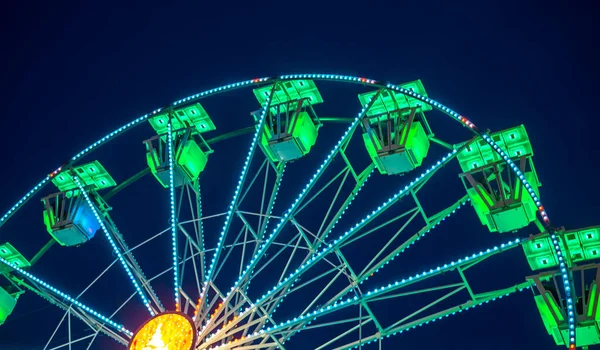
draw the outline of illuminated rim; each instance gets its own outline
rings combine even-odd
[[[49,174],[28,192],[0,218],[0,227],[25,203],[63,169],[116,136],[121,134],[148,119],[165,108],[195,102],[207,97],[220,93],[250,86],[258,86],[278,81],[284,81],[300,79],[309,79],[327,81],[349,82],[379,88],[387,88],[415,98],[427,104],[468,128],[476,135],[482,137],[506,163],[521,180],[530,195],[536,204],[543,223],[549,232],[553,247],[559,258],[559,266],[564,286],[564,291],[568,306],[574,305],[571,290],[574,290],[571,271],[562,257],[564,255],[559,245],[557,237],[557,231],[552,225],[545,209],[540,200],[516,165],[485,132],[483,132],[468,119],[452,109],[434,100],[392,83],[360,77],[331,74],[295,74],[273,77],[257,78],[221,86],[175,101],[169,106],[157,109],[134,120],[124,125],[103,137],[74,156],[66,163]],[[574,350],[576,342],[575,330],[575,318],[570,314],[568,318],[570,335],[569,342],[569,348]],[[15,269],[27,276],[27,272]]]
[[[175,315],[179,316],[187,321],[190,325],[193,330],[196,328],[192,319],[186,314],[178,312],[171,312],[167,311],[157,315],[149,319],[136,330],[127,346],[127,349],[131,349],[131,347],[136,337],[139,333],[141,331],[149,324],[155,320],[161,317],[169,315]],[[197,345],[197,331],[192,331],[193,339],[191,345],[189,349],[194,349]]]

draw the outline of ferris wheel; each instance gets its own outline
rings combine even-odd
[[[398,85],[366,78],[327,74],[297,74],[247,80],[204,91],[148,113],[112,131],[77,154],[38,183],[0,218],[0,323],[25,322],[26,316],[11,320],[24,305],[38,299],[62,309],[55,329],[47,335],[44,349],[100,349],[109,347],[135,350],[158,349],[392,349],[402,342],[401,334],[525,290],[531,290],[543,325],[559,347],[576,348],[600,344],[599,276],[600,226],[570,230],[553,226],[542,202],[541,184],[533,162],[533,148],[523,124],[493,132],[479,129],[471,120],[429,97],[420,80]],[[468,254],[436,262],[431,249],[445,250],[441,244],[426,249],[425,268],[399,262],[405,254],[416,254],[450,221],[459,217],[471,228],[483,228],[496,244],[472,247]],[[494,289],[477,282],[476,268],[517,251],[527,267],[510,273],[516,279]],[[13,221],[27,228],[27,238],[15,237]],[[356,104],[357,110],[350,116],[346,110]]]

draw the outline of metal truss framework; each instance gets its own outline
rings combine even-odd
[[[239,183],[227,212],[208,216],[203,214],[200,181],[188,182],[176,190],[171,180],[173,211],[172,223],[177,236],[175,243],[175,265],[150,278],[146,278],[133,255],[135,250],[155,239],[161,238],[168,228],[130,250],[111,217],[105,214],[105,233],[115,242],[113,246],[119,257],[74,300],[79,300],[121,257],[132,274],[130,278],[141,285],[108,319],[112,319],[137,294],[148,295],[152,311],[158,313],[165,310],[151,286],[152,281],[170,272],[175,272],[181,311],[188,313],[192,308],[201,341],[197,349],[266,349],[285,348],[285,342],[298,333],[335,326],[337,333],[317,348],[348,349],[375,341],[381,343],[381,339],[494,300],[510,293],[530,287],[531,281],[493,291],[474,292],[464,272],[495,255],[518,246],[521,242],[511,242],[373,290],[367,290],[362,284],[467,202],[466,195],[437,213],[429,213],[420,205],[419,192],[469,142],[453,147],[450,153],[409,183],[343,234],[335,231],[335,226],[361,191],[374,169],[373,164],[361,169],[356,166],[347,150],[350,143],[359,141],[355,134],[371,104],[364,107],[355,119],[348,120],[350,126],[289,208],[280,217],[272,214],[283,179],[286,162],[274,163],[267,158],[257,156],[255,151],[265,116],[271,104],[268,99],[257,127],[243,129],[245,134],[254,130],[255,134]],[[33,292],[66,311],[48,345],[65,320],[68,328],[68,342],[53,348],[69,347],[76,342],[89,341],[90,347],[98,334],[102,333],[125,345],[133,334],[125,329],[116,329],[99,320],[97,313],[64,301],[60,293],[19,278],[16,273],[12,278],[13,282]],[[444,292],[412,312],[397,316],[393,323],[385,325],[372,306],[381,300],[398,300],[416,294],[428,295]],[[357,266],[343,251],[384,229],[395,232],[370,259],[366,266]],[[275,319],[278,307],[288,298],[292,299],[302,293],[302,310],[295,318],[283,321]],[[209,249],[205,246],[204,220],[225,219],[217,248]],[[230,291],[219,290],[216,282],[225,266],[231,265],[231,260],[239,263],[237,279]],[[276,284],[259,297],[252,297],[250,282],[267,272]],[[94,334],[76,340],[71,337],[71,317],[77,317],[93,330]],[[320,218],[312,217],[309,224],[301,216],[315,205],[327,203],[327,209]],[[72,162],[126,129],[149,117],[145,116],[101,140],[73,158]],[[0,220],[0,225],[48,181],[50,176],[25,197]],[[261,191],[259,208],[244,211],[244,205],[254,199],[250,193],[257,188]],[[458,279],[456,283],[434,282],[435,278],[444,273],[454,273]],[[184,282],[192,279],[195,289],[193,293],[183,290]],[[381,87],[374,97],[391,86],[385,87],[374,81],[365,80],[361,82]],[[434,306],[456,299],[455,305],[438,310]],[[400,200],[413,202],[409,208],[398,209]],[[344,314],[332,322],[326,316],[337,313]],[[316,284],[323,285],[315,295],[309,288]],[[438,104],[437,108],[448,114],[453,111]],[[145,172],[139,172],[127,185],[142,177]],[[462,124],[476,130],[463,116]],[[261,78],[252,83],[265,83],[269,79]],[[384,218],[384,213],[397,213],[391,218]],[[195,97],[174,104],[193,102]],[[108,193],[110,198],[123,188]],[[353,309],[353,317],[343,313]],[[206,264],[206,255],[214,259]],[[434,286],[418,287],[433,282]],[[435,106],[436,101],[425,101]],[[272,228],[270,221],[278,222]],[[243,133],[237,130],[232,136]]]

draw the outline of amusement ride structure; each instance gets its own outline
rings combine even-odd
[[[253,349],[381,349],[403,343],[400,334],[524,290],[531,291],[544,326],[557,345],[571,349],[600,344],[599,279],[600,227],[564,229],[553,225],[544,206],[530,140],[523,124],[492,133],[477,127],[469,118],[430,98],[420,80],[399,85],[365,78],[326,74],[299,74],[253,79],[226,85],[187,97],[134,120],[102,137],[46,176],[0,218],[0,325],[10,321],[23,302],[38,297],[63,310],[62,318],[46,344],[46,349],[97,349],[102,338],[130,350]],[[417,250],[442,226],[462,213],[501,241],[455,260],[439,261],[423,270],[397,263],[405,255]],[[511,271],[516,280],[496,289],[479,290],[474,269],[513,251],[523,251],[526,269]],[[30,240],[13,240],[7,225],[10,219],[31,223]],[[333,117],[337,109],[327,108],[328,91],[335,106],[358,104],[358,114]],[[59,260],[74,255],[71,272],[53,273],[53,256]],[[38,204],[35,219],[19,213]],[[121,152],[135,160],[119,166]],[[78,268],[91,271],[85,278],[74,277]],[[353,94],[353,99],[336,92],[337,85]],[[127,221],[146,221],[143,231]],[[245,125],[229,115],[244,115]],[[129,151],[125,140],[134,140]]]

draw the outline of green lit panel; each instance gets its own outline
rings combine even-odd
[[[515,127],[491,134],[490,136],[498,145],[501,149],[508,153],[510,157],[533,156],[533,151],[525,128],[522,124]],[[462,170],[467,172],[494,162],[500,161],[502,159],[484,139],[478,139],[469,145],[456,156],[458,160]]]
[[[496,204],[487,192],[484,185],[478,184],[479,193],[473,188],[468,188],[467,193],[476,212],[482,224],[487,226],[490,232],[511,232],[527,226],[536,219],[537,208],[533,200],[524,189],[521,188],[521,201],[505,207],[490,209]],[[536,176],[534,172],[526,172],[525,177],[530,183],[532,188],[537,195],[538,189],[536,183]],[[515,188],[522,187],[521,181],[516,181]],[[505,182],[502,186],[508,186]]]
[[[533,156],[533,150],[527,133],[524,125],[520,125],[500,132],[500,134],[507,148],[506,150],[510,157]]]
[[[517,180],[515,188],[521,188],[521,202],[508,207],[496,209],[491,212],[491,216],[497,231],[501,233],[504,232],[511,232],[527,226],[536,219],[537,208],[532,198],[525,190],[519,180]],[[525,173],[525,177],[530,184],[535,193],[539,195],[538,189],[536,183],[536,175],[532,172]]]
[[[585,261],[586,260],[591,260],[600,258],[600,227],[593,227],[578,231],[578,233],[582,248]]]
[[[294,80],[280,83],[276,86],[273,97],[271,101],[271,105],[276,105],[291,101],[298,100],[302,98],[307,98],[309,103],[312,105],[324,102],[323,101],[322,97],[313,80]],[[260,105],[265,106],[267,98],[273,89],[273,85],[267,86],[255,89],[253,91]]]
[[[312,147],[316,142],[318,134],[318,130],[310,116],[307,112],[300,112],[296,119],[291,122],[284,135],[279,139],[274,138],[270,131],[266,127],[261,139],[261,144],[267,156],[274,162],[281,161],[290,161],[300,158],[309,153]]]
[[[64,242],[61,241],[54,233],[53,227],[55,224],[55,220],[53,215],[49,215],[47,210],[43,210],[43,218],[44,224],[48,233],[52,236],[54,240],[63,246],[65,246]]]
[[[563,240],[569,252],[570,260],[574,263],[580,262],[585,260],[584,254],[583,252],[583,248],[581,244],[580,238],[577,231],[568,231],[563,235]]]
[[[477,139],[465,147],[457,156],[461,168],[464,172],[468,172],[494,162],[500,159],[484,139]],[[503,143],[498,146],[504,149],[505,147]]]
[[[598,281],[594,281],[591,285],[589,293],[589,300],[587,313],[587,317],[593,317],[597,322],[600,318],[600,313],[597,307],[596,314],[596,316],[593,315],[594,307],[598,302],[598,300],[596,300],[597,286]]]
[[[587,323],[576,325],[576,346],[579,347],[589,346],[593,345],[600,344],[600,335],[597,326],[592,322]],[[560,345],[570,343],[568,342],[569,334],[568,329],[562,329],[561,332],[564,343],[556,344]]]
[[[28,260],[15,248],[8,242],[0,245],[0,257],[1,257],[17,267],[22,268],[26,268],[31,266]],[[2,263],[0,267],[0,272],[7,271],[4,269],[9,269]]]
[[[193,181],[197,179],[201,172],[205,169],[208,159],[209,152],[204,152],[195,140],[189,140],[183,145],[179,146],[175,153],[174,183],[176,187],[180,186],[187,181]],[[153,175],[164,188],[168,188],[170,183],[170,176],[168,160],[162,159],[155,148],[146,152],[146,157],[147,163]]]
[[[476,185],[480,191],[482,195],[478,194],[475,188],[468,188],[467,193],[470,199],[470,202],[482,224],[487,226],[491,233],[496,231],[495,224],[489,219],[491,218],[489,214],[490,212],[489,206],[493,204],[492,200],[484,189],[482,184]]]
[[[535,220],[536,216],[536,208],[534,203],[526,200],[527,196],[522,202],[508,206],[491,210],[490,207],[494,205],[494,202],[485,189],[483,185],[478,184],[479,193],[473,188],[468,188],[467,193],[471,199],[471,203],[482,225],[486,225],[490,232],[511,232],[525,227]],[[517,186],[521,186],[519,183]]]
[[[410,130],[405,147],[405,148],[411,152],[415,167],[421,166],[423,159],[427,156],[430,145],[429,139],[421,123],[419,122],[412,122]]]
[[[2,325],[10,315],[13,311],[16,305],[16,298],[12,295],[7,292],[4,288],[0,287],[0,325]]]
[[[429,150],[430,142],[420,122],[412,122],[410,129],[404,128],[400,139],[407,137],[404,149],[398,149],[391,153],[383,150],[379,137],[375,131],[363,134],[363,140],[368,153],[377,168],[381,174],[390,174],[388,175],[402,174],[421,166]],[[408,131],[408,137],[405,135]]]
[[[405,108],[420,106],[423,112],[432,110],[431,106],[417,99],[410,97],[399,92],[388,90],[383,90],[376,101],[375,100],[367,112],[367,116],[371,116]],[[428,96],[422,83],[419,79],[402,85],[403,88],[414,91],[425,97]],[[372,91],[358,95],[358,97],[360,102],[363,107],[366,106],[371,99],[378,91]]]
[[[567,262],[570,267],[574,263],[598,259],[600,256],[600,227],[597,226],[580,230],[574,230],[568,231],[559,237],[559,241],[561,246],[561,251],[569,251],[569,258]],[[557,266],[557,257],[553,249],[551,249],[549,236],[545,234],[523,245],[524,252],[532,270],[537,270]]]
[[[523,188],[523,184],[519,178],[515,178],[517,186],[516,188],[521,187],[521,200],[524,206],[528,216],[531,218],[535,218],[538,209],[536,204],[532,197],[530,196],[525,188]],[[531,188],[539,199],[540,196],[539,189],[540,184],[535,171],[531,171],[524,174],[525,178],[530,185]]]
[[[190,127],[194,127],[198,133],[202,133],[215,130],[216,128],[208,114],[200,103],[197,103],[192,105],[172,110],[172,126],[174,130],[176,130]],[[148,119],[150,124],[159,135],[166,134],[168,131],[168,126],[169,116],[167,112]]]
[[[147,163],[152,173],[159,181],[163,187],[168,188],[168,184],[163,183],[161,179],[157,176],[158,172],[158,169],[161,165],[160,156],[159,158],[158,151],[154,148],[149,151],[146,152],[146,157]]]
[[[522,245],[527,260],[532,270],[537,270],[549,268],[557,266],[558,262],[556,254],[551,244],[550,238],[546,235],[531,241],[529,241]]]
[[[194,140],[188,140],[185,144],[178,149],[177,156],[177,163],[185,173],[190,180],[193,181],[198,178],[200,174],[204,169],[207,163],[208,155],[204,153],[198,145]]]
[[[260,143],[261,147],[263,150],[265,154],[270,160],[274,162],[278,162],[279,160],[278,156],[277,156],[273,150],[270,145],[270,140],[272,137],[272,135],[268,128],[264,128],[264,131],[261,136]]]
[[[557,320],[553,315],[551,309],[552,309],[560,321],[564,321],[564,317],[561,312],[551,294],[547,292],[546,296],[550,304],[549,306],[544,300],[543,295],[539,295],[533,296],[544,325],[549,335],[552,335],[557,345],[563,345],[564,341],[560,332]]]
[[[405,149],[398,149],[391,153],[383,151],[380,141],[376,132],[366,133],[363,134],[363,140],[368,153],[381,174],[388,174],[392,175],[405,173],[415,169],[421,165],[423,160],[428,154],[430,143],[422,125],[420,122],[412,122],[410,129],[404,127],[400,139],[406,138]]]
[[[301,112],[298,116],[298,118],[295,124],[291,126],[289,132],[298,140],[301,145],[303,154],[307,154],[315,143],[318,135],[318,131],[317,128],[307,112]]]
[[[75,167],[73,170],[85,187],[86,186],[90,186],[95,190],[99,190],[116,186],[116,182],[100,163],[98,160],[90,163]],[[67,191],[79,188],[72,178],[73,174],[70,170],[66,170],[56,175],[52,180],[53,184],[57,186],[60,191]]]

